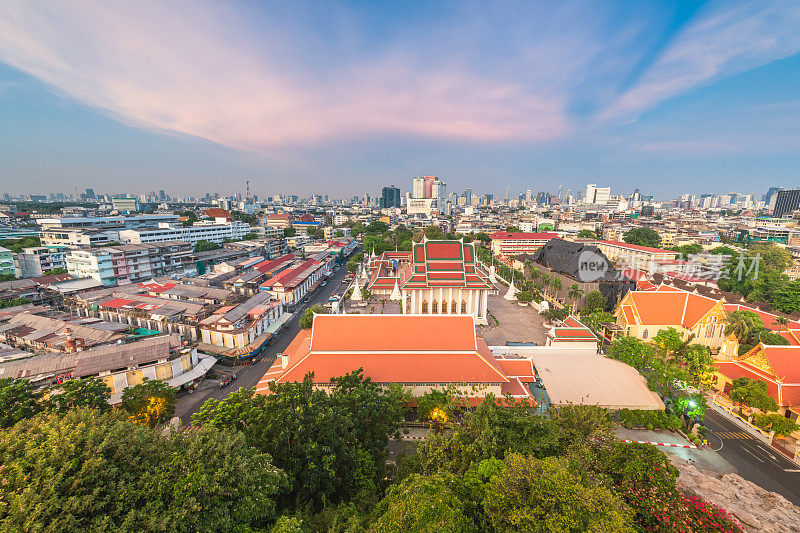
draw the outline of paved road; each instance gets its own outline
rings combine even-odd
[[[708,409],[703,421],[710,431],[708,437],[709,446],[735,467],[741,476],[767,490],[781,494],[796,505],[800,505],[800,466],[787,459],[779,452],[719,414]]]
[[[248,388],[254,387],[274,361],[277,353],[283,352],[300,330],[299,325],[299,319],[307,307],[318,303],[323,304],[328,300],[333,293],[342,294],[349,285],[344,285],[342,281],[348,272],[343,265],[337,272],[333,273],[324,287],[319,287],[311,297],[310,301],[295,311],[291,320],[285,325],[283,330],[262,353],[261,361],[253,365],[240,365],[230,366],[218,364],[215,369],[235,371],[238,379],[223,389],[218,388],[213,380],[203,381],[193,393],[185,393],[177,399],[175,416],[180,417],[182,424],[188,426],[191,422],[191,415],[199,411],[208,398],[222,399],[227,398],[231,393],[241,387]]]

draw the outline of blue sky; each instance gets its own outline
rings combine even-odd
[[[144,192],[163,188],[174,194],[242,191],[246,177],[257,194],[320,192],[340,196],[375,192],[388,183],[407,191],[411,177],[420,173],[439,175],[452,191],[493,192],[535,190],[582,189],[588,181],[611,186],[613,192],[630,193],[634,187],[666,199],[680,193],[764,192],[769,185],[799,186],[800,169],[800,2],[407,2],[100,2],[54,3],[6,0],[0,4],[0,184],[3,193],[67,191],[91,187],[100,192]]]

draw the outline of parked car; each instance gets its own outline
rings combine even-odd
[[[321,286],[326,286],[327,282],[328,281],[322,281]]]

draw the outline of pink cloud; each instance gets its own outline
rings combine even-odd
[[[56,91],[138,127],[193,135],[236,148],[252,149],[379,134],[420,135],[435,138],[481,141],[552,139],[566,135],[572,128],[566,112],[566,96],[527,89],[513,82],[477,76],[457,66],[417,66],[415,62],[380,56],[367,60],[345,62],[326,79],[310,78],[288,60],[275,60],[281,49],[272,36],[257,44],[276,47],[275,55],[264,54],[248,35],[236,35],[236,29],[247,25],[237,14],[202,4],[137,2],[122,8],[116,4],[83,1],[34,5],[26,0],[9,0],[0,4],[0,59],[48,84]]]

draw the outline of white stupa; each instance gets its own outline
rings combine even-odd
[[[509,286],[507,293],[505,294],[504,299],[509,300],[516,300],[516,296],[517,292],[520,292],[516,288],[513,281],[513,277],[512,276],[512,280]]]
[[[491,266],[489,270],[489,279],[492,284],[496,284],[497,283],[496,270],[494,265],[491,265]]]
[[[390,296],[390,300],[395,301],[400,301],[402,297],[399,288],[397,280],[396,279],[394,286],[394,287]]]
[[[360,287],[358,283],[358,279],[356,277],[354,281],[353,291],[349,300],[358,302],[363,300],[363,298]]]

